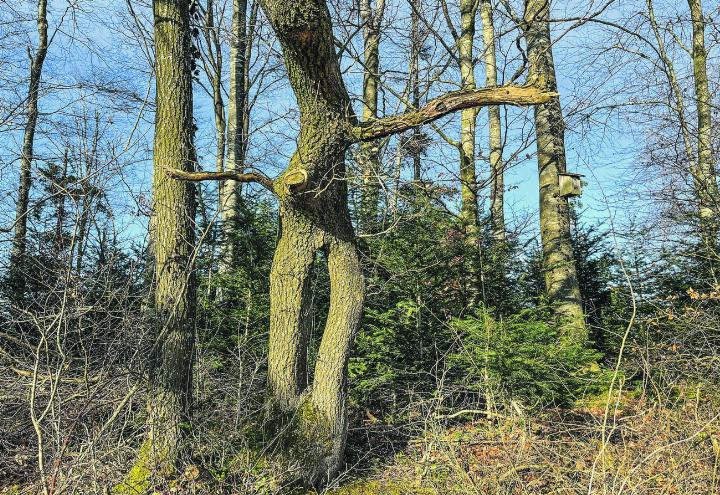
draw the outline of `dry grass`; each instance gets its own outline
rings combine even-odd
[[[720,459],[720,407],[710,400],[688,401],[664,407],[642,399],[622,400],[622,405],[609,420],[603,436],[604,404],[600,400],[571,411],[550,411],[536,418],[510,417],[492,421],[484,420],[449,426],[430,424],[422,437],[412,440],[406,449],[384,466],[380,467],[367,483],[357,482],[331,493],[346,495],[359,493],[396,494],[426,493],[449,494],[614,494],[647,494],[714,495],[720,493],[718,466]],[[373,491],[364,491],[370,485]]]

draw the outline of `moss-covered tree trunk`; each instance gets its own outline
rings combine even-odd
[[[280,200],[281,229],[271,273],[271,296],[269,367],[269,386],[273,405],[283,411],[297,414],[294,434],[295,452],[302,451],[303,479],[314,483],[330,477],[340,468],[346,435],[347,367],[351,343],[359,324],[364,295],[364,284],[347,203],[347,188],[345,172],[345,153],[349,144],[348,123],[354,120],[334,49],[328,7],[321,1],[291,2],[284,0],[266,0],[263,6],[282,46],[290,81],[300,109],[301,130],[296,150],[285,173],[274,184]],[[309,276],[316,252],[321,249],[327,254],[331,285],[330,308],[317,359],[313,383],[307,386],[306,367],[307,314],[309,310]]]
[[[559,97],[555,97],[549,102],[535,107],[535,121],[540,193],[540,223],[546,288],[549,301],[554,305],[558,319],[562,321],[565,337],[578,342],[584,342],[588,337],[584,319],[581,297],[571,242],[570,219],[568,199],[560,195],[558,174],[566,172],[566,161],[564,139],[564,124]],[[525,0],[525,35],[527,43],[530,79],[545,82],[547,90],[556,91],[557,85],[552,50],[549,17],[550,8],[548,0]]]
[[[47,0],[39,0],[37,14],[38,45],[34,54],[28,53],[30,60],[30,73],[26,107],[27,118],[24,129],[22,149],[20,160],[20,177],[18,191],[18,198],[16,206],[15,227],[10,257],[9,278],[9,294],[13,303],[17,305],[22,304],[25,294],[27,270],[26,262],[27,250],[27,227],[29,211],[29,198],[32,181],[32,165],[34,154],[35,133],[39,115],[38,104],[43,65],[48,51],[48,42]]]
[[[360,17],[363,24],[364,44],[363,111],[361,116],[364,122],[378,117],[379,50],[381,27],[385,4],[383,0],[377,0],[373,10],[370,0],[360,0]],[[368,141],[360,144],[359,161],[362,177],[362,184],[359,223],[359,228],[364,231],[370,231],[377,218],[380,188],[379,175],[381,170],[379,141]]]
[[[709,89],[707,69],[707,54],[705,46],[705,22],[703,14],[701,0],[688,0],[692,21],[693,30],[692,35],[692,54],[694,74],[695,96],[697,112],[697,161],[693,173],[694,185],[699,206],[699,211],[702,241],[705,252],[706,262],[711,266],[716,264],[718,258],[717,247],[718,223],[718,212],[720,208],[720,193],[718,187],[712,148],[712,97]]]
[[[155,261],[154,280],[154,302],[158,325],[151,369],[146,436],[136,461],[124,483],[116,488],[116,493],[145,493],[154,477],[167,477],[175,471],[185,448],[185,434],[190,420],[194,337],[195,297],[195,280],[193,272],[195,197],[193,184],[170,179],[165,169],[178,167],[189,172],[194,168],[192,74],[192,43],[190,27],[190,0],[155,0],[153,4],[154,22],[156,89],[153,190],[153,215],[151,221],[151,235]]]

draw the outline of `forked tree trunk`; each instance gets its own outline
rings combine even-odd
[[[24,130],[22,150],[20,161],[20,178],[16,208],[15,229],[11,251],[9,273],[9,284],[11,301],[17,305],[23,304],[26,286],[27,228],[29,209],[29,198],[32,180],[31,172],[34,155],[34,146],[35,134],[39,113],[38,106],[40,86],[43,66],[48,50],[47,0],[38,0],[38,6],[37,17],[38,45],[34,55],[30,54],[30,75],[26,106],[27,110],[27,119]]]
[[[266,0],[263,7],[281,43],[289,76],[301,113],[301,129],[296,151],[286,171],[274,184],[280,200],[280,236],[271,272],[271,299],[269,365],[269,386],[274,406],[284,412],[297,413],[292,452],[301,454],[305,480],[314,483],[327,479],[339,469],[345,444],[347,391],[345,381],[351,343],[359,324],[364,295],[364,285],[347,204],[347,187],[345,173],[345,153],[349,143],[346,124],[352,119],[350,101],[344,86],[332,42],[333,37],[327,5],[317,0],[299,3],[280,0]],[[305,360],[309,303],[309,277],[315,255],[320,248],[327,253],[331,285],[330,308],[317,359],[313,383],[306,389]],[[301,190],[294,188],[292,178],[304,174]]]
[[[490,160],[491,188],[490,200],[491,204],[490,210],[492,225],[492,234],[497,248],[502,249],[506,240],[504,207],[504,176],[503,149],[500,112],[499,106],[488,106]],[[492,87],[497,86],[497,62],[495,44],[495,36],[492,4],[490,0],[482,0],[480,9],[482,24],[484,48],[484,58],[486,78],[486,87]]]
[[[566,161],[564,141],[564,124],[559,97],[554,97],[550,102],[535,107],[535,120],[540,192],[540,221],[546,289],[549,301],[553,304],[558,318],[563,324],[564,337],[575,342],[585,342],[588,336],[585,324],[580,291],[572,248],[568,199],[559,193],[559,174],[566,172]],[[548,90],[557,91],[557,85],[553,58],[549,19],[549,5],[547,0],[525,0],[525,35],[527,43],[530,75],[531,80],[544,82]]]
[[[151,369],[146,436],[135,463],[123,483],[115,488],[115,493],[144,493],[150,488],[153,477],[165,477],[175,472],[184,450],[186,425],[190,421],[194,335],[195,299],[195,282],[193,271],[195,197],[193,184],[172,180],[166,173],[166,168],[178,167],[189,172],[194,168],[192,74],[192,43],[190,27],[190,0],[155,0],[153,4],[154,18],[156,89],[153,190],[153,216],[151,220],[151,235],[155,261],[154,286],[154,302],[158,326]]]
[[[370,0],[360,0],[360,17],[363,24],[364,42],[364,51],[363,108],[362,119],[367,122],[378,117],[379,48],[381,24],[384,12],[384,0],[377,0],[373,10]],[[377,219],[380,188],[379,180],[380,168],[380,141],[368,141],[360,144],[359,161],[362,177],[362,184],[359,223],[359,228],[364,231],[370,231]]]
[[[702,8],[701,0],[688,0],[692,21],[693,30],[692,39],[692,53],[698,126],[697,131],[697,164],[692,174],[698,202],[701,232],[705,261],[712,267],[718,260],[717,244],[718,226],[718,212],[720,208],[720,193],[718,187],[712,148],[712,99],[708,84],[707,65],[707,55],[704,38],[705,24]]]

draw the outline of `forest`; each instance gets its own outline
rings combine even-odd
[[[467,494],[718,495],[720,487],[720,1],[702,0],[0,0],[0,494],[5,495],[462,495]]]

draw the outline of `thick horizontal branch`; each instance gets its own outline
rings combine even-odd
[[[353,135],[356,141],[367,141],[395,134],[433,121],[450,113],[467,108],[506,104],[518,106],[528,106],[546,103],[559,94],[558,93],[541,89],[533,85],[518,86],[514,85],[492,87],[450,92],[430,101],[422,108],[399,115],[369,121],[353,128]]]
[[[260,184],[270,191],[274,193],[274,184],[272,179],[260,173],[256,172],[243,173],[230,171],[218,172],[210,172],[204,171],[190,172],[179,169],[167,168],[165,173],[170,177],[177,180],[197,182],[202,181],[211,181],[234,180],[238,182],[248,183],[253,182]]]

